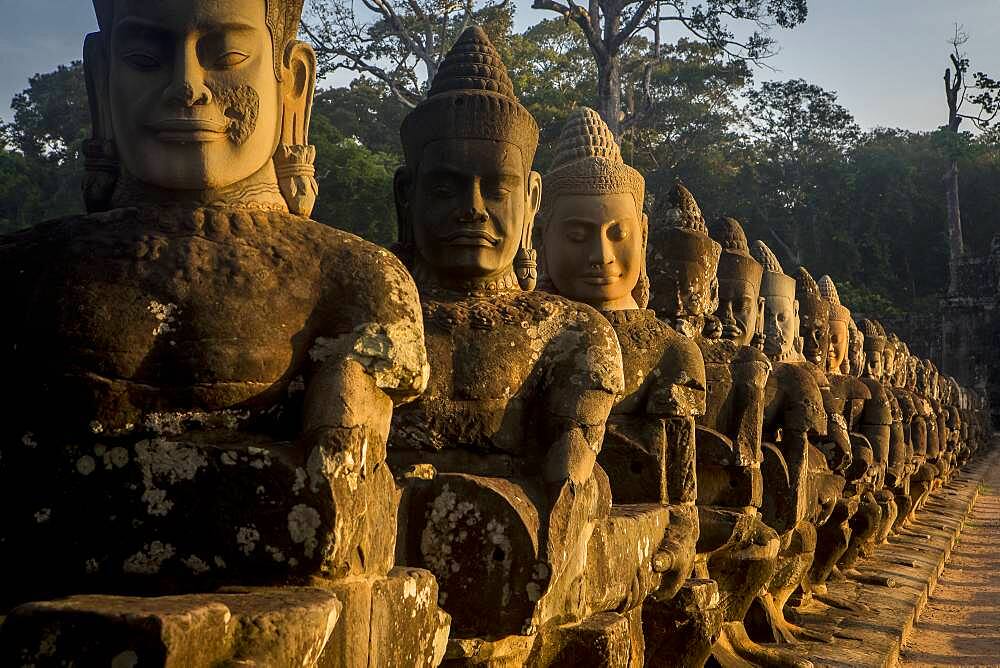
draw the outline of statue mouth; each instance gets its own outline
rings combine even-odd
[[[224,140],[227,136],[228,125],[221,123],[203,119],[183,118],[165,119],[152,122],[147,127],[154,131],[160,141],[171,143],[204,143]]]
[[[620,280],[622,274],[606,273],[588,273],[590,274],[585,274],[580,277],[581,281],[586,284],[598,286],[604,286],[612,284]]]
[[[460,230],[449,234],[444,237],[444,241],[452,245],[459,246],[486,247],[494,247],[499,243],[500,239],[484,230]]]

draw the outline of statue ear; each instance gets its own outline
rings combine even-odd
[[[639,258],[640,263],[640,271],[636,286],[632,291],[632,295],[638,307],[644,309],[648,307],[650,296],[650,289],[651,285],[648,275],[646,264],[646,256],[648,241],[648,216],[643,213],[640,220],[641,231],[642,235],[641,250]]]
[[[280,189],[290,211],[295,214],[307,217],[311,214],[318,192],[318,185],[315,178],[315,148],[308,143],[308,139],[316,77],[316,58],[312,47],[304,42],[292,41],[286,46],[282,62],[282,117],[279,144],[273,159]]]
[[[84,143],[85,173],[83,184],[83,194],[88,214],[109,210],[120,172],[112,125],[108,87],[109,71],[108,50],[104,35],[100,33],[91,33],[86,38],[84,48],[84,67],[92,129],[91,139]]]
[[[397,242],[393,245],[392,250],[401,260],[407,268],[412,269],[415,255],[415,243],[412,222],[410,218],[412,177],[412,173],[408,166],[402,164],[395,172],[393,182],[393,190],[397,219]]]
[[[535,219],[540,207],[542,188],[542,181],[541,176],[538,172],[530,171],[528,179],[527,196],[527,210],[525,211],[519,249],[514,261],[514,269],[520,287],[527,292],[535,289],[538,277],[537,258],[538,252],[532,248],[532,237]]]
[[[717,276],[713,276],[709,286],[709,301],[707,313],[713,314],[719,309],[719,281]]]

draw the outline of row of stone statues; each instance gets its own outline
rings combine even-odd
[[[469,27],[443,62],[426,99],[407,116],[400,131],[406,159],[394,181],[400,236],[394,254],[307,217],[317,194],[308,131],[316,58],[296,36],[303,0],[188,0],[168,4],[94,0],[101,30],[88,38],[85,55],[95,137],[87,145],[86,215],[51,221],[0,241],[6,327],[0,330],[0,358],[11,374],[0,443],[0,565],[5,576],[0,609],[13,609],[0,631],[0,656],[36,661],[105,657],[91,632],[85,646],[32,643],[39,619],[69,624],[66,609],[27,602],[72,594],[113,594],[115,611],[171,609],[163,595],[201,592],[250,597],[254,586],[323,589],[339,599],[339,619],[325,618],[301,663],[328,666],[483,665],[703,665],[810,665],[781,645],[830,637],[789,620],[797,609],[821,604],[850,607],[825,589],[829,577],[861,576],[855,566],[912,519],[926,499],[985,441],[985,403],[869,319],[855,323],[828,276],[816,282],[803,267],[788,276],[763,242],[750,246],[738,221],[725,218],[709,230],[692,194],[679,184],[645,216],[645,179],[623,161],[614,138],[596,113],[581,107],[565,123],[554,165],[543,177],[531,170],[539,134],[484,31]],[[268,665],[268,649],[247,640],[232,643],[230,660]],[[82,597],[72,614],[109,604]]]

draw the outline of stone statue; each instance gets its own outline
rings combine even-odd
[[[652,562],[659,546],[651,542],[636,559],[615,561],[606,554],[616,540],[641,540],[657,521],[662,535],[670,509],[655,509],[640,518],[612,516],[609,482],[596,460],[604,439],[606,419],[623,388],[621,355],[613,327],[592,307],[544,292],[533,292],[537,269],[531,231],[541,198],[541,176],[530,170],[539,136],[536,122],[516,98],[505,67],[483,30],[474,26],[463,33],[439,69],[426,99],[407,115],[400,130],[406,162],[396,173],[395,192],[400,228],[398,252],[410,266],[421,295],[431,372],[428,387],[420,399],[394,412],[388,459],[405,486],[398,551],[401,562],[430,569],[438,579],[441,604],[453,617],[450,657],[467,664],[505,662],[546,665],[574,642],[575,622],[589,619],[586,632],[627,639],[624,655],[641,656],[639,603],[655,574]],[[628,610],[628,617],[612,613],[590,619],[594,612]]]
[[[857,574],[854,566],[864,553],[869,554],[873,551],[876,534],[882,520],[882,508],[875,496],[880,476],[880,469],[874,465],[873,449],[867,438],[860,431],[860,420],[865,403],[871,399],[871,394],[866,385],[850,373],[849,358],[850,327],[853,323],[850,310],[841,302],[836,286],[830,276],[824,275],[818,283],[822,296],[830,304],[830,343],[827,361],[827,375],[830,381],[832,395],[848,431],[852,450],[851,465],[843,472],[847,483],[844,492],[846,496],[858,498],[858,509],[849,521],[851,533],[848,545],[837,565],[842,571]]]
[[[764,268],[760,294],[764,302],[763,345],[774,366],[768,379],[763,423],[764,457],[762,468],[765,490],[762,509],[763,520],[780,534],[782,544],[776,572],[758,599],[763,616],[754,613],[753,631],[763,639],[793,644],[801,639],[828,641],[830,637],[791,623],[785,619],[785,605],[796,589],[802,586],[815,555],[816,531],[813,521],[814,487],[811,477],[810,452],[827,433],[827,420],[820,385],[827,383],[819,369],[806,363],[796,348],[799,331],[799,313],[795,279],[785,274],[777,258],[765,243],[756,241],[753,255]]]
[[[718,582],[724,621],[723,632],[712,653],[721,665],[743,665],[747,662],[768,665],[805,665],[794,657],[750,641],[743,621],[754,599],[774,574],[780,542],[776,532],[761,521],[755,510],[762,506],[761,439],[765,387],[771,366],[769,360],[756,349],[735,343],[732,339],[711,340],[722,335],[722,326],[712,314],[718,309],[719,283],[716,272],[723,246],[709,236],[701,211],[690,192],[678,183],[658,206],[651,223],[648,254],[652,304],[658,316],[698,343],[705,361],[708,394],[705,414],[697,419],[697,472],[700,531],[695,571],[701,577],[710,577]],[[758,264],[754,282],[759,284],[761,270]]]
[[[712,236],[723,246],[717,271],[718,289],[718,305],[715,315],[721,327],[720,337],[741,346],[748,346],[763,349],[764,298],[759,296],[763,270],[760,263],[751,256],[745,235],[739,222],[731,218],[723,218],[713,227]]]
[[[608,474],[615,503],[667,504],[671,512],[665,534],[655,538],[660,544],[657,568],[663,571],[659,585],[642,613],[645,619],[670,613],[657,605],[672,598],[691,572],[698,535],[698,520],[695,505],[695,418],[705,411],[705,369],[699,347],[688,338],[676,333],[646,308],[650,288],[645,269],[648,222],[643,210],[644,177],[623,162],[616,141],[599,114],[583,106],[572,113],[563,128],[552,170],[543,177],[541,268],[545,289],[588,304],[601,311],[615,329],[622,353],[626,390],[612,408],[598,461]],[[679,637],[660,637],[646,621],[646,663],[672,662],[698,666],[706,658],[715,626],[701,644],[701,655],[679,652]]]
[[[296,39],[303,0],[185,0],[170,3],[94,0],[100,31],[87,38],[84,58],[95,134],[87,147],[86,200],[92,214],[51,221],[0,241],[0,272],[6,280],[4,307],[12,319],[0,336],[0,357],[20,391],[5,415],[0,494],[10,511],[0,533],[0,541],[20,545],[0,556],[4,569],[20,575],[3,587],[5,603],[79,591],[158,593],[208,591],[219,585],[318,583],[335,591],[345,579],[369,592],[367,607],[342,598],[341,625],[320,630],[329,651],[369,659],[369,646],[386,638],[344,636],[354,624],[370,625],[373,600],[407,618],[391,640],[407,646],[400,654],[371,655],[372,662],[431,661],[447,633],[447,615],[437,615],[434,580],[424,571],[393,572],[397,493],[384,453],[392,408],[416,398],[427,384],[428,369],[417,290],[401,263],[384,249],[307,218],[316,194],[308,129],[316,67],[312,48]],[[402,600],[402,588],[418,583],[430,603],[419,610]]]

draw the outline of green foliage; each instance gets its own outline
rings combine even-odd
[[[394,171],[399,162],[397,155],[370,150],[353,137],[344,136],[326,116],[314,116],[311,131],[311,140],[317,147],[317,176],[320,192],[312,217],[319,222],[349,231],[376,243],[388,245],[396,239],[396,219],[392,196],[392,184]]]

